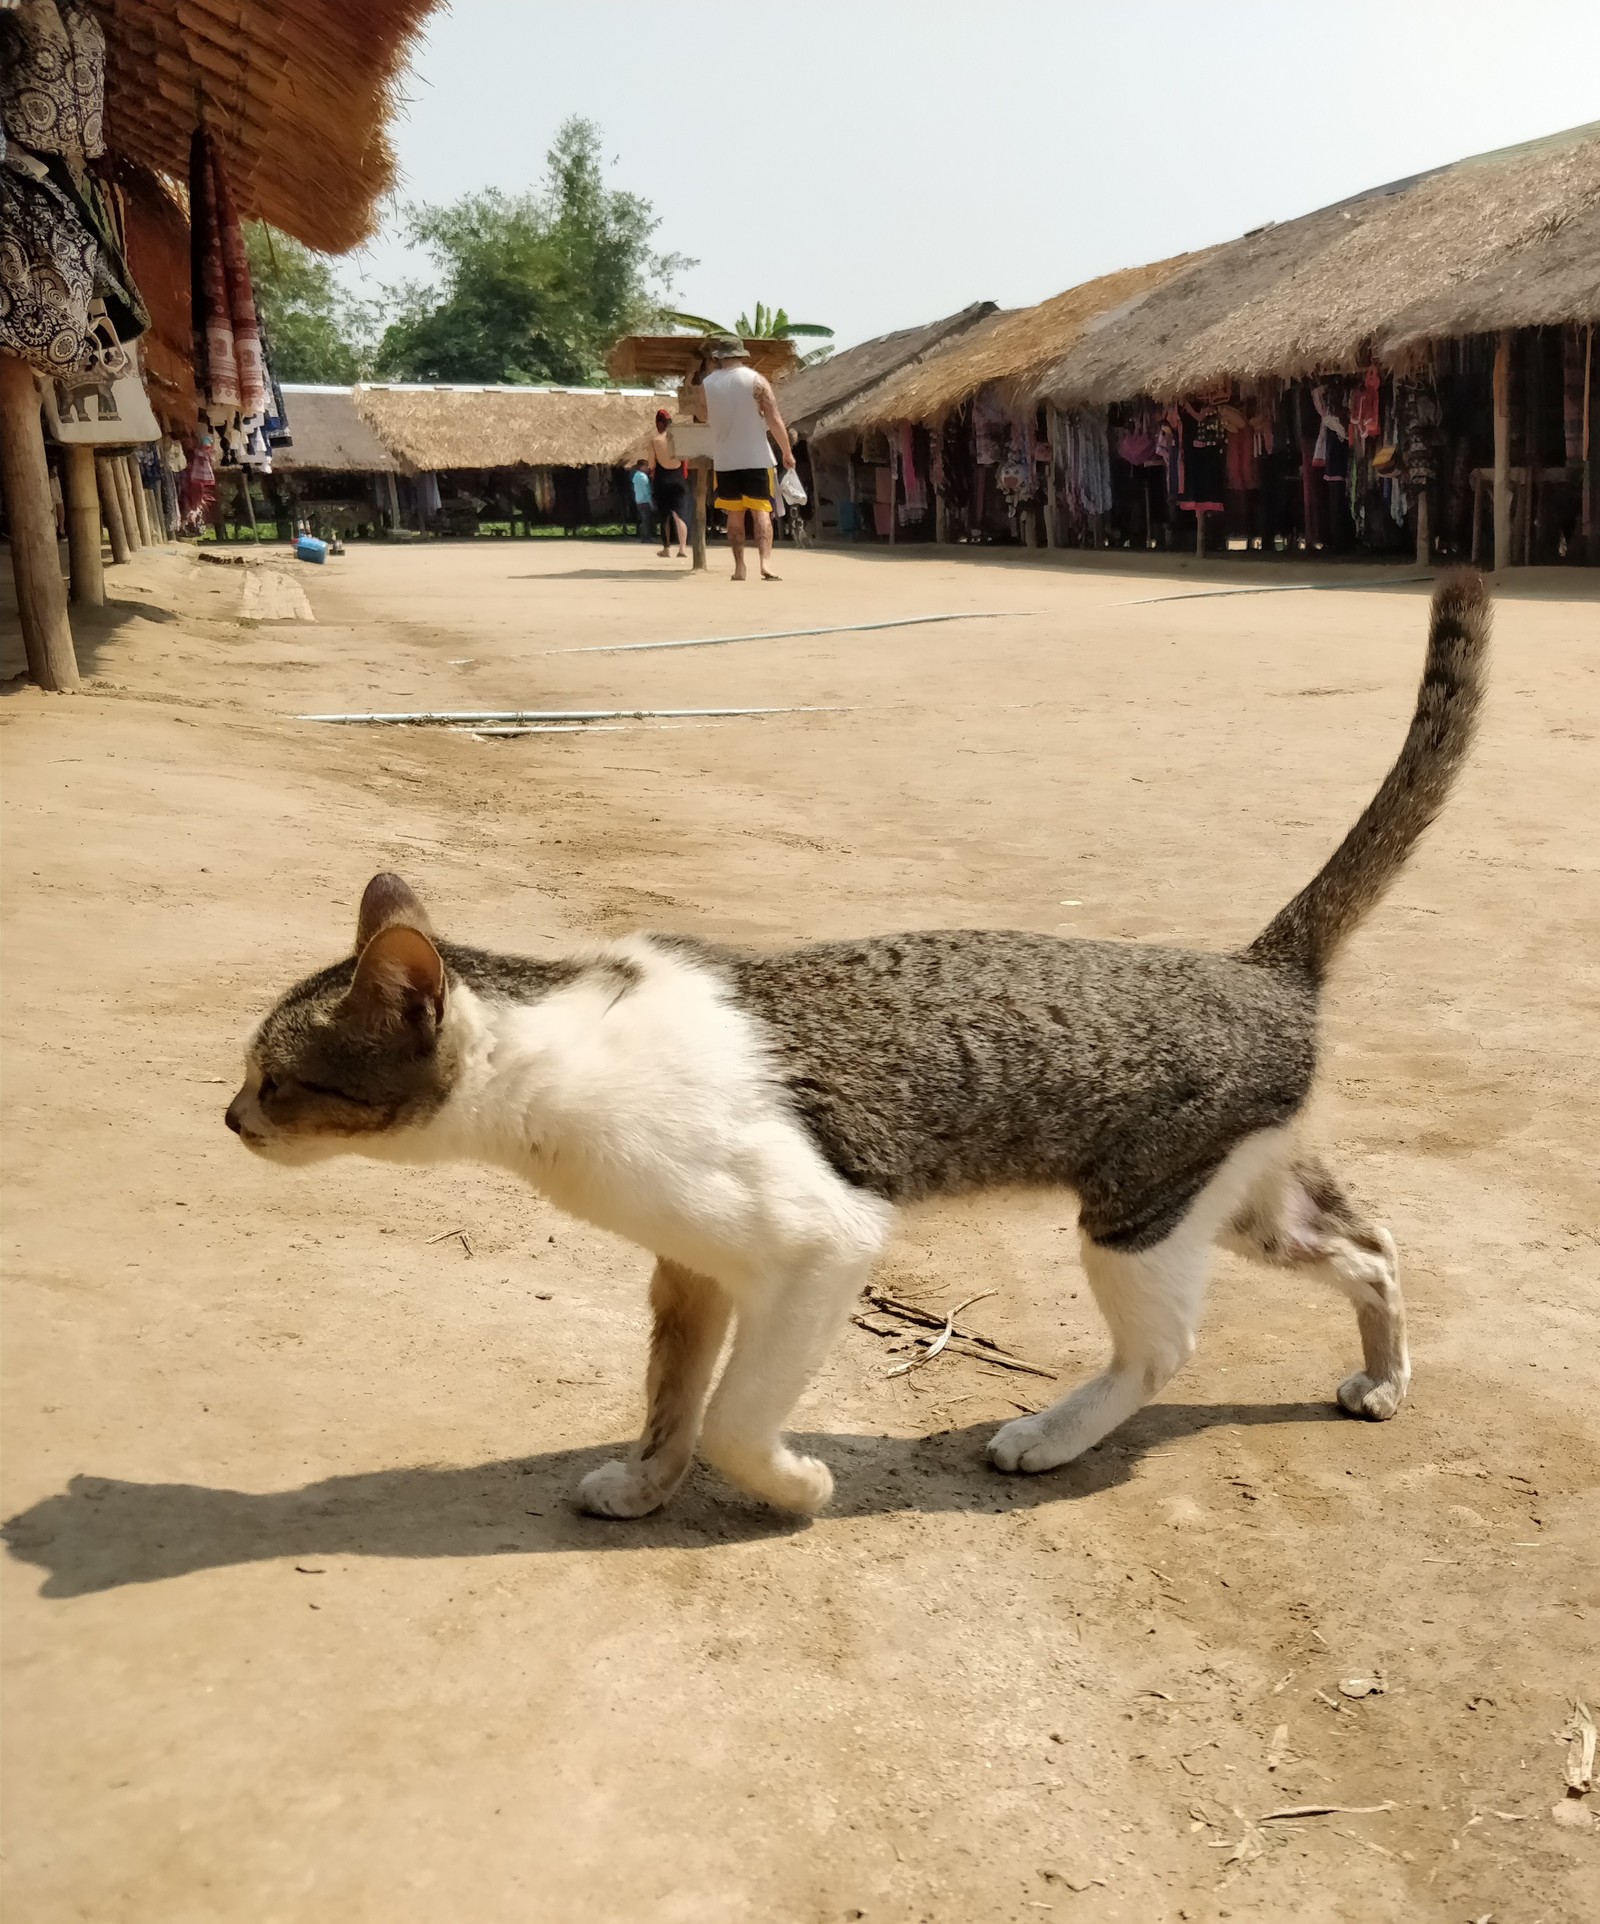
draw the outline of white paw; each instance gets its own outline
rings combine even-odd
[[[1049,1427],[1040,1415],[1018,1418],[1003,1426],[991,1439],[987,1447],[988,1458],[992,1466],[1003,1472],[1035,1474],[1052,1469],[1071,1459],[1077,1452],[1053,1436]]]
[[[1376,1421],[1387,1420],[1395,1415],[1405,1397],[1407,1386],[1406,1380],[1376,1382],[1364,1372],[1357,1372],[1342,1382],[1337,1391],[1337,1400],[1346,1413]]]
[[[770,1450],[759,1450],[711,1437],[703,1438],[702,1455],[733,1483],[776,1508],[801,1514],[814,1514],[825,1506],[833,1493],[833,1475],[822,1461],[796,1454],[781,1446]]]
[[[762,1470],[759,1482],[752,1482],[752,1489],[775,1507],[801,1514],[815,1514],[827,1505],[833,1494],[834,1480],[830,1469],[820,1460],[785,1451]]]
[[[659,1508],[665,1497],[658,1487],[634,1465],[620,1460],[605,1463],[583,1478],[577,1492],[578,1503],[588,1514],[617,1519],[629,1519],[644,1516]]]

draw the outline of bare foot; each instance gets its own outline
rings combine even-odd
[[[731,579],[736,582],[744,581],[747,577],[745,571],[741,568],[734,572]]]
[[[762,579],[768,581],[776,581],[781,579],[781,576],[771,570],[763,569],[761,575]]]
[[[681,559],[690,558],[688,549],[679,549],[677,552],[677,558]]]

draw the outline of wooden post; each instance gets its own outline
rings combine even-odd
[[[949,508],[946,496],[942,491],[935,491],[935,535],[936,545],[949,545],[951,540]]]
[[[1416,564],[1419,568],[1428,568],[1431,564],[1430,506],[1428,490],[1425,484],[1417,497]]]
[[[1058,513],[1056,442],[1056,408],[1052,405],[1046,405],[1046,439],[1049,450],[1045,522],[1046,548],[1053,550],[1060,545]]]
[[[1198,506],[1194,509],[1196,524],[1196,537],[1195,552],[1197,557],[1203,558],[1205,553],[1205,530],[1206,510]]]
[[[144,545],[139,529],[133,495],[124,458],[119,453],[110,456],[110,470],[116,490],[128,546],[130,553],[137,553]]]
[[[136,453],[129,452],[124,458],[128,473],[141,540],[147,546],[154,546],[157,541]]]
[[[129,561],[131,551],[122,515],[120,492],[116,488],[111,456],[102,455],[94,457],[101,513],[108,533],[113,565]]]
[[[851,505],[852,541],[859,540],[859,522],[857,516],[857,478],[853,442],[846,464],[847,486],[847,495]]]
[[[67,511],[71,601],[87,606],[102,606],[105,601],[100,508],[93,447],[80,444],[62,448],[62,482]]]
[[[47,691],[76,689],[79,679],[69,622],[66,587],[61,571],[53,502],[41,420],[39,391],[32,367],[19,358],[0,352],[0,481],[3,485],[19,616],[30,678]]]
[[[707,517],[708,471],[703,461],[694,465],[694,500],[691,533],[691,572],[704,571],[707,567]]]
[[[1493,482],[1493,571],[1498,575],[1510,567],[1511,557],[1510,416],[1510,374],[1512,335],[1511,330],[1501,330],[1498,339],[1493,369],[1494,477]]]
[[[401,521],[397,484],[395,474],[392,468],[385,471],[385,476],[389,510],[391,532],[396,532],[400,529]]]

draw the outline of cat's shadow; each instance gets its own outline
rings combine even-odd
[[[258,1494],[191,1484],[150,1484],[83,1475],[7,1522],[3,1533],[13,1557],[47,1572],[41,1595],[65,1598],[237,1564],[289,1559],[313,1575],[326,1574],[334,1560],[358,1556],[430,1558],[703,1547],[789,1535],[810,1524],[757,1507],[698,1468],[665,1512],[635,1522],[606,1522],[577,1512],[572,1493],[582,1474],[619,1451],[610,1444],[455,1467],[410,1467],[332,1477],[291,1490]],[[1213,1427],[1340,1421],[1338,1412],[1326,1404],[1153,1405],[1076,1463],[1038,1478],[1003,1478],[986,1467],[983,1449],[994,1423],[908,1439],[855,1434],[795,1436],[796,1445],[825,1457],[835,1472],[837,1488],[829,1516],[1030,1509],[1093,1497],[1128,1480],[1147,1453]]]

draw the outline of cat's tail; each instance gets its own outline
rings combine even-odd
[[[1319,983],[1338,948],[1379,901],[1446,800],[1473,741],[1484,690],[1491,623],[1490,599],[1479,574],[1464,568],[1442,578],[1433,595],[1426,661],[1413,717],[1400,754],[1366,809],[1323,868],[1272,920],[1245,952],[1248,960],[1290,970]]]

